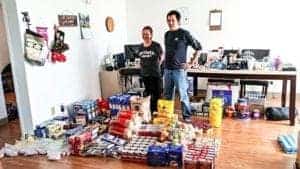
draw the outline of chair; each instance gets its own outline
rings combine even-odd
[[[268,89],[269,81],[257,80],[241,80],[240,82],[241,88],[240,93],[240,97],[244,97],[246,94],[246,87],[247,85],[262,86],[261,96],[266,97]],[[266,57],[269,56],[270,50],[268,49],[243,49],[241,53],[243,54],[241,55],[245,55],[245,53],[250,54],[257,60],[262,60]]]

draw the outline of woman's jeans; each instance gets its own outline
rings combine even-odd
[[[178,91],[179,91],[180,99],[182,110],[183,119],[190,118],[191,114],[190,101],[189,102],[188,91],[188,87],[187,74],[184,69],[176,69],[172,70],[168,69],[165,69],[164,72],[164,97],[169,100],[174,100],[175,86]]]

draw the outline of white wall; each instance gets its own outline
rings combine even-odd
[[[2,72],[4,68],[9,62],[9,56],[8,47],[7,43],[5,26],[4,22],[4,18],[3,13],[2,6],[0,3],[0,73]],[[4,93],[2,83],[2,79],[0,74],[0,119],[6,118],[7,116],[5,101]]]
[[[154,29],[154,39],[163,44],[163,37],[164,33],[167,29],[166,19],[166,15],[169,10],[184,7],[189,8],[190,20],[189,24],[181,26],[187,29],[200,41],[203,46],[204,50],[214,49],[220,46],[227,48],[271,48],[271,56],[281,56],[285,61],[294,63],[300,70],[300,62],[294,62],[298,59],[297,41],[300,36],[300,24],[297,17],[300,16],[300,12],[298,9],[300,3],[296,0],[283,0],[275,1],[267,0],[263,1],[255,0],[246,0],[242,1],[232,0],[213,1],[197,0],[187,0],[183,1],[179,0],[154,0],[150,1],[128,0],[127,8],[128,32],[128,43],[135,43],[141,41],[140,34],[141,28],[145,25],[151,25]],[[208,27],[209,17],[209,10],[214,9],[222,9],[223,13],[222,23],[222,31],[209,31]],[[270,89],[274,92],[279,92],[281,88],[280,83],[276,83]],[[298,77],[297,91],[300,92],[300,82]]]
[[[28,87],[28,92],[33,126],[51,117],[51,107],[64,103],[69,103],[83,99],[90,98],[98,98],[100,95],[100,89],[98,76],[99,68],[99,63],[103,55],[106,54],[109,45],[113,52],[121,52],[126,38],[127,27],[126,26],[126,1],[118,0],[107,1],[103,0],[93,1],[91,5],[85,4],[83,0],[41,0],[16,0],[18,17],[21,27],[19,32],[24,32],[25,24],[21,22],[22,18],[21,11],[28,11],[32,22],[32,29],[36,26],[47,26],[49,29],[48,33],[51,41],[53,38],[53,25],[58,23],[57,18],[57,14],[72,14],[76,15],[80,12],[90,14],[91,25],[94,37],[90,40],[80,40],[80,34],[79,27],[61,28],[65,33],[65,42],[69,44],[70,50],[65,53],[67,57],[67,63],[47,63],[44,67],[33,66],[25,63],[25,69]],[[109,15],[116,19],[116,25],[114,33],[107,33],[105,29],[105,17]]]
[[[27,133],[31,132],[33,128],[32,121],[31,110],[28,94],[27,82],[26,77],[24,62],[24,58],[19,56],[23,56],[23,52],[22,45],[23,47],[22,36],[20,30],[19,22],[17,13],[16,2],[13,0],[0,0],[0,2],[3,6],[3,12],[6,30],[7,30],[7,38],[9,50],[10,59],[12,67],[13,78],[16,95],[16,97],[22,132],[23,136]]]
[[[0,72],[2,71],[5,66],[9,63],[9,55],[7,42],[6,33],[5,27],[3,13],[2,6],[0,3]]]

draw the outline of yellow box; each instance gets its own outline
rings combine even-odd
[[[174,102],[173,100],[169,100],[159,99],[158,102],[157,109],[158,107],[158,112],[162,114],[174,114]]]
[[[167,118],[159,117],[158,117],[153,120],[153,124],[158,125],[166,125],[166,126],[170,125],[172,120]]]
[[[174,118],[174,114],[168,113],[158,113],[157,116],[158,117],[170,119],[173,119]]]

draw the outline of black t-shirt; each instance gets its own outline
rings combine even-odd
[[[139,50],[138,55],[140,59],[141,67],[141,72],[142,76],[150,76],[159,77],[160,75],[160,67],[159,63],[162,52],[162,48],[160,44],[156,42],[152,41],[152,44],[148,47],[144,47],[144,45],[142,43]]]
[[[179,69],[183,68],[185,63],[186,63],[187,47],[189,46],[193,47],[194,50],[201,50],[202,48],[200,43],[195,39],[194,39],[188,31],[181,28],[175,31],[167,31],[165,34],[165,45],[166,49],[165,58],[165,67],[168,69]]]

